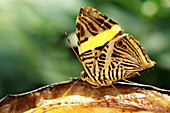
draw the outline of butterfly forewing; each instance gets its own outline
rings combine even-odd
[[[90,7],[86,8],[85,6],[85,8],[81,8],[78,16],[76,22],[76,28],[77,40],[80,57],[82,60],[85,66],[86,70],[89,75],[90,72],[92,76],[94,72],[95,63],[105,45],[114,37],[123,33],[123,30],[120,25],[119,25],[115,22],[111,20],[107,20],[107,16],[101,14],[101,13],[94,9]]]
[[[76,21],[76,29],[77,39],[79,54],[83,64],[85,71],[84,70],[82,79],[87,81],[94,85],[100,86],[104,86],[108,85],[113,81],[131,77],[137,75],[139,71],[145,70],[154,66],[155,62],[151,60],[144,50],[140,43],[131,36],[128,36],[128,34],[124,34],[122,29],[121,26],[112,20],[111,19],[107,20],[107,16],[103,15],[95,9],[94,9],[90,7],[87,8],[85,7],[80,9],[79,14]]]

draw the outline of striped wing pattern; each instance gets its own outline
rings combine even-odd
[[[140,43],[131,36],[128,36],[128,34],[124,34],[123,30],[120,25],[115,22],[111,19],[107,20],[107,16],[103,15],[95,9],[94,9],[90,7],[87,8],[85,7],[80,9],[76,22],[76,31],[78,48],[80,57],[82,61],[84,67],[84,71],[81,74],[81,78],[94,85],[101,86],[105,86],[110,85],[111,82],[139,75],[139,72],[153,67],[155,63],[154,61],[150,60],[149,56],[146,53]]]

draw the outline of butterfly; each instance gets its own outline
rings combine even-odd
[[[101,14],[101,12],[100,12],[95,9],[91,7],[81,7],[78,16],[76,20],[76,28],[77,42],[79,54],[79,56],[77,55],[84,69],[85,70],[81,72],[81,79],[88,82],[93,85],[98,86],[106,86],[110,85],[113,81],[122,80],[140,75],[139,73],[146,70],[153,68],[156,63],[150,59],[144,49],[136,39],[132,36],[125,33],[124,32],[123,28],[117,23],[106,16]]]

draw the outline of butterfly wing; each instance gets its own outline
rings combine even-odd
[[[76,21],[76,31],[78,47],[80,57],[83,62],[85,69],[88,75],[93,76],[94,70],[94,65],[102,50],[107,43],[113,38],[119,35],[123,34],[123,30],[120,25],[119,25],[115,22],[111,20],[107,20],[107,16],[103,15],[95,9],[94,9],[90,7],[87,8],[85,7],[80,9],[79,14]],[[92,76],[91,79],[94,79]]]
[[[151,68],[154,66],[155,62],[151,60],[144,50],[140,43],[131,36],[128,36],[128,34],[123,34],[123,30],[120,25],[119,25],[115,22],[112,20],[107,20],[107,16],[103,15],[95,9],[88,7],[89,8],[83,7],[85,8],[81,8],[78,16],[76,22],[76,29],[77,39],[79,54],[83,64],[85,71],[83,71],[82,78],[92,84],[100,86],[104,86],[108,85],[113,81],[114,81],[139,75],[139,71],[143,71],[147,69]]]
[[[109,85],[110,80],[111,81],[115,81],[127,78],[133,77],[139,75],[139,72],[146,70],[153,67],[155,64],[155,62],[151,60],[147,54],[146,53],[144,49],[136,39],[131,36],[128,36],[128,34],[124,34],[122,35],[121,35],[112,39],[104,48],[97,60],[96,67],[97,72],[96,75],[98,75],[98,79],[101,85]]]

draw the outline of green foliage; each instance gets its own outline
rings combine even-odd
[[[153,85],[164,88],[170,88],[170,82],[169,84],[170,76],[170,42],[169,38],[170,34],[170,1],[166,0],[107,0],[109,1],[101,0],[52,0],[48,1],[36,0],[1,0],[0,5],[0,98],[8,94],[14,94],[24,92],[49,84],[66,80],[69,80],[69,77],[79,77],[80,72],[83,70],[78,60],[69,46],[63,32],[71,33],[75,31],[75,22],[80,6],[92,6],[120,24],[124,28],[125,32],[130,34],[140,41],[151,58],[157,62],[157,64],[153,70],[143,73],[141,77],[137,77],[130,80],[145,84]],[[74,40],[70,34],[71,41]]]

